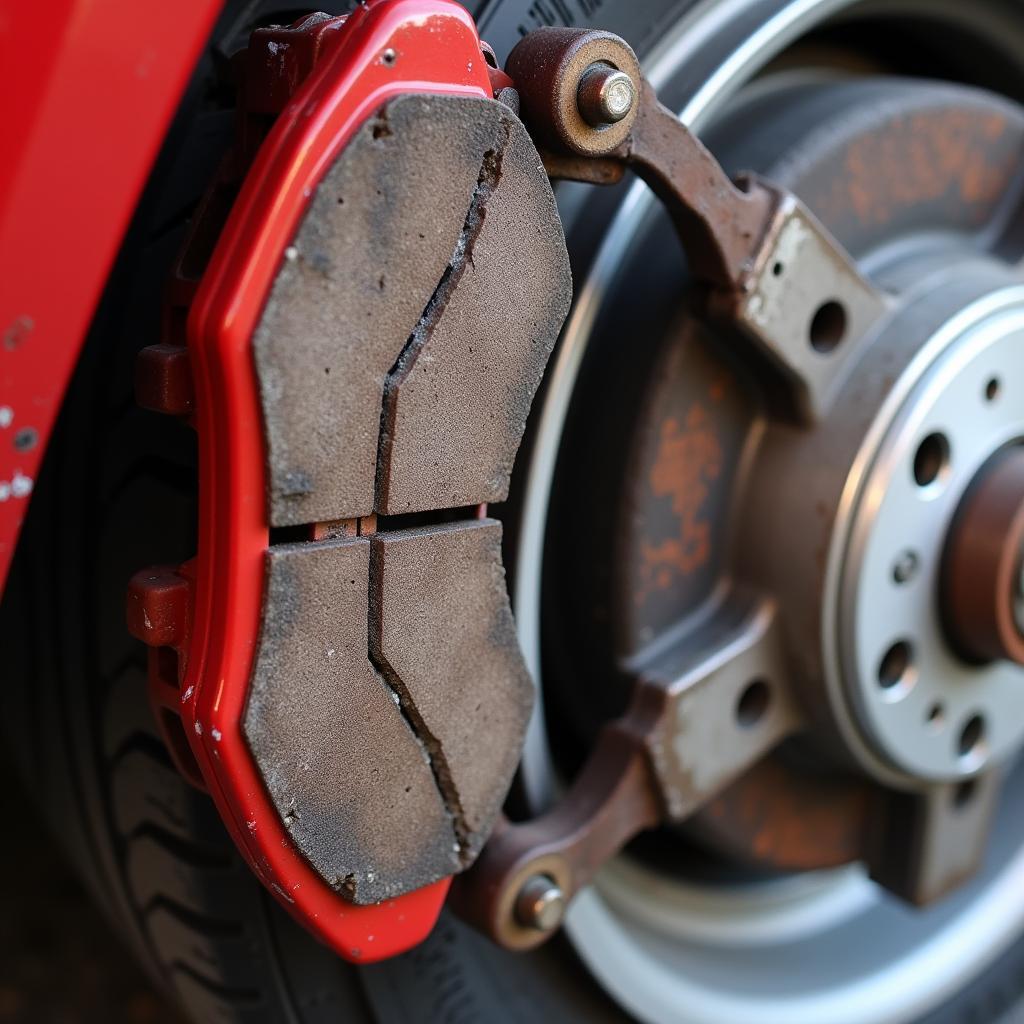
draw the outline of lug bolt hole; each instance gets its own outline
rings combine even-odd
[[[990,403],[995,401],[1000,395],[1002,388],[1000,378],[994,377],[987,381],[984,394],[986,401]]]
[[[927,436],[920,444],[914,458],[913,469],[914,479],[918,486],[924,488],[932,486],[943,477],[948,469],[950,461],[950,443],[944,434],[936,432]]]
[[[750,728],[757,724],[767,712],[771,699],[771,692],[767,683],[762,680],[754,680],[744,689],[737,703],[735,713],[738,724],[744,728]]]
[[[913,648],[909,642],[901,640],[893,644],[886,652],[879,665],[877,678],[880,687],[889,699],[897,699],[905,694],[913,680],[914,669],[913,658]]]
[[[985,754],[986,728],[983,716],[975,714],[967,721],[960,732],[957,742],[957,748],[960,759],[979,759]]]
[[[818,352],[826,354],[832,352],[844,338],[847,327],[847,314],[843,306],[838,301],[830,300],[819,307],[813,317],[810,325],[809,336],[812,347]]]

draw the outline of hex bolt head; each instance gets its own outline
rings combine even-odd
[[[636,100],[635,86],[629,75],[607,64],[595,63],[586,69],[580,79],[577,94],[577,105],[581,115],[587,123],[596,128],[618,123],[628,116]]]
[[[523,926],[545,932],[553,931],[561,924],[566,908],[566,901],[561,889],[553,879],[545,875],[534,875],[526,880],[516,899],[514,908],[517,921]]]

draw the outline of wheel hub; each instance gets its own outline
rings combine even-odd
[[[1021,551],[1020,511],[1024,490],[1015,471],[1020,456],[1000,451],[1024,437],[1024,407],[1017,392],[1024,375],[1024,293],[1017,287],[993,293],[960,311],[919,347],[857,456],[854,500],[838,525],[836,584],[838,589],[838,672],[846,705],[836,708],[837,717],[850,713],[877,755],[911,778],[941,781],[964,777],[1007,758],[1024,740],[1024,719],[1017,713],[1024,673],[1017,658],[1022,643],[1014,616]],[[951,562],[943,579],[947,551]]]

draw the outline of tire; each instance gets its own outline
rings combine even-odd
[[[163,285],[187,222],[233,132],[229,95],[219,79],[226,57],[257,21],[286,20],[283,4],[229,3],[198,68],[113,272],[75,376],[31,506],[1,611],[0,644],[10,662],[1,700],[10,746],[33,795],[100,902],[128,937],[155,980],[174,994],[193,1020],[228,1024],[402,1022],[624,1021],[634,1019],[604,994],[562,937],[534,955],[504,955],[456,920],[445,916],[427,943],[404,957],[362,969],[345,965],[299,929],[242,865],[210,801],[179,778],[155,730],[146,695],[144,653],[122,626],[125,582],[141,566],[185,560],[195,551],[195,450],[191,431],[133,406],[131,368],[137,349],[157,339]],[[609,0],[569,19],[619,31],[643,54],[694,5],[691,0]],[[1017,947],[930,1021],[992,1021],[1018,1004],[1024,991],[1024,947]],[[483,14],[484,34],[501,52],[541,9],[522,0],[500,0]]]

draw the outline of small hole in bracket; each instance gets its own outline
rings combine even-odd
[[[845,336],[847,328],[847,314],[845,309],[838,301],[830,300],[819,307],[812,319],[809,331],[810,343],[815,350],[824,354],[830,353],[836,349]]]
[[[736,706],[736,719],[739,725],[744,728],[750,728],[757,724],[764,716],[767,711],[771,701],[771,691],[767,683],[763,680],[758,679],[751,682],[742,692]]]
[[[776,277],[780,277],[783,273],[785,268],[783,262],[775,262],[772,268],[772,274]]]
[[[989,379],[985,387],[985,398],[987,402],[992,403],[999,397],[1002,389],[1000,378],[994,377]]]

